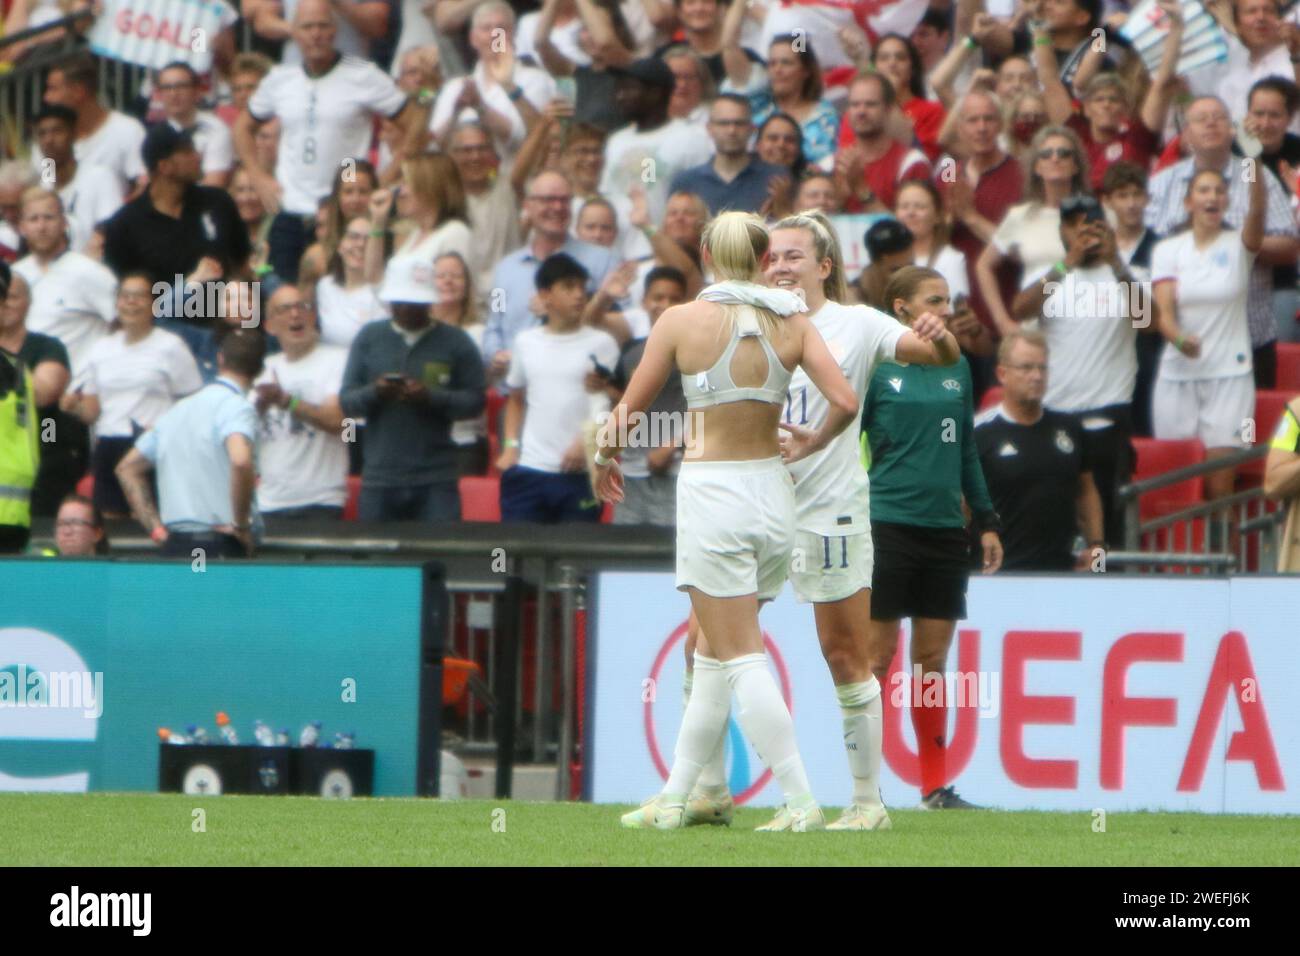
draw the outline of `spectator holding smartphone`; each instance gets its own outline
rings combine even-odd
[[[363,327],[351,344],[339,399],[345,416],[366,418],[366,443],[358,517],[364,521],[419,520],[429,522],[452,522],[460,519],[457,448],[451,436],[452,422],[476,417],[485,406],[486,386],[482,361],[474,341],[461,328],[432,319],[430,306],[437,300],[433,265],[405,255],[390,262],[379,297],[391,307],[392,322],[374,321]]]
[[[1123,540],[1123,510],[1115,491],[1130,480],[1133,468],[1131,405],[1137,372],[1136,326],[1146,312],[1141,300],[1145,289],[1123,262],[1100,202],[1085,193],[1068,197],[1060,205],[1060,239],[1067,252],[1060,262],[1026,276],[1023,290],[1012,303],[1013,316],[1019,321],[1036,319],[1045,335],[1049,366],[1043,403],[1052,413],[1063,413],[1076,426],[1101,499],[1106,539],[1114,544]]]

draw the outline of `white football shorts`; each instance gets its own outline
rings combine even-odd
[[[756,593],[760,600],[774,598],[785,583],[794,542],[794,484],[780,457],[747,461],[683,461],[677,481],[676,585],[680,590],[692,586],[713,597],[733,597]]]

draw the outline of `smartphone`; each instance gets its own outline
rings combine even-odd
[[[959,314],[967,308],[968,304],[968,298],[966,294],[962,293],[956,296],[952,301],[952,314]]]
[[[601,364],[595,355],[591,354],[589,357],[593,365],[594,372],[603,378],[608,379],[612,378],[612,371]]]
[[[383,380],[386,382],[394,384],[401,384],[405,381],[405,377],[399,373],[388,373],[382,376]]]

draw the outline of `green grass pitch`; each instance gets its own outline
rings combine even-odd
[[[607,805],[399,799],[322,800],[317,798],[135,794],[0,794],[0,833],[7,865],[113,866],[372,865],[608,866],[775,865],[831,866],[938,865],[1171,866],[1296,865],[1300,859],[1300,817],[1226,816],[1172,813],[1107,813],[1104,832],[1095,832],[1091,813],[892,810],[894,829],[883,833],[756,834],[751,829],[770,818],[767,809],[741,809],[731,828],[700,828],[671,832],[621,830],[617,818],[627,808]],[[195,808],[204,810],[206,832],[194,832]]]

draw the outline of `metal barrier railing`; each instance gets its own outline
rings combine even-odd
[[[41,109],[45,75],[49,66],[68,53],[82,45],[84,40],[75,30],[77,25],[94,17],[90,10],[82,10],[51,22],[0,37],[0,51],[56,29],[64,29],[63,37],[43,43],[29,51],[16,63],[0,74],[0,147],[0,159],[16,157],[24,140],[29,118]]]
[[[1275,571],[1279,505],[1264,496],[1262,488],[1253,488],[1142,521],[1140,506],[1141,496],[1228,468],[1233,468],[1266,457],[1268,449],[1264,445],[1178,468],[1164,474],[1122,486],[1117,493],[1126,513],[1124,550],[1106,554],[1107,563],[1147,571],[1159,569],[1184,573],[1196,569]]]

